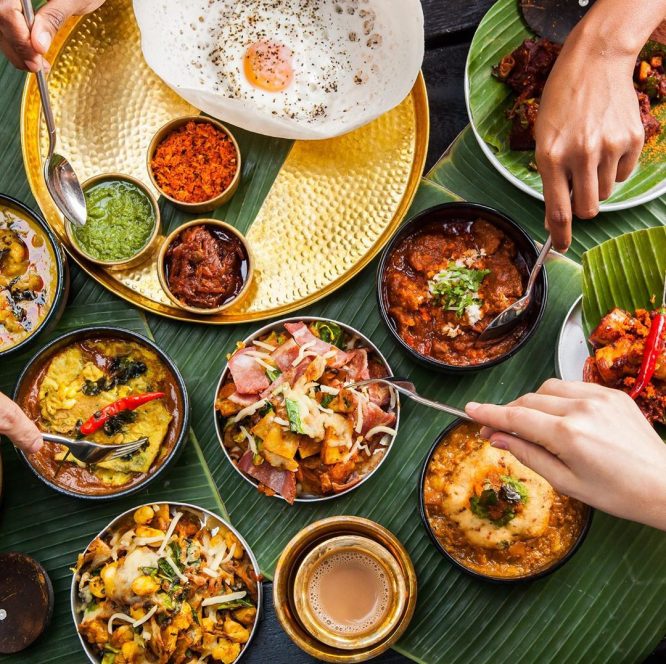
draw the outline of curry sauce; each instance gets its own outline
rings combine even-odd
[[[452,430],[437,446],[428,463],[423,490],[423,500],[427,519],[433,534],[445,551],[464,567],[485,576],[497,578],[516,578],[528,576],[546,570],[563,558],[574,548],[585,528],[589,515],[589,507],[578,501],[558,493],[544,480],[521,464],[509,453],[495,449],[479,435],[479,424],[465,423]],[[498,463],[479,463],[478,457],[488,451],[493,451],[504,465],[499,473],[501,481],[509,490],[493,492]],[[469,475],[477,481],[464,482],[461,470],[466,463],[469,467]],[[464,497],[464,503],[453,510],[451,497]],[[483,497],[494,510],[482,506]]]

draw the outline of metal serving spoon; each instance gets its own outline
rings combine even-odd
[[[84,195],[78,179],[70,163],[61,155],[55,152],[56,142],[56,130],[53,112],[51,107],[47,83],[44,72],[40,70],[36,74],[43,112],[47,126],[49,138],[49,146],[47,155],[44,165],[44,176],[47,188],[55,203],[67,220],[79,226],[85,225],[87,217],[87,210]],[[34,12],[32,7],[31,0],[22,0],[23,14],[30,30],[34,22]]]
[[[525,315],[533,301],[533,292],[536,281],[543,267],[546,257],[552,247],[552,237],[549,235],[532,269],[524,295],[494,318],[481,334],[478,339],[479,342],[491,341],[508,333],[520,320]]]
[[[450,414],[468,421],[474,421],[464,411],[440,402],[431,400],[421,396],[417,392],[413,383],[403,378],[395,377],[389,377],[385,378],[376,378],[348,384],[343,387],[347,388],[362,387],[374,383],[382,383],[394,388],[398,392],[421,404]]]
[[[110,460],[126,456],[139,450],[142,446],[148,442],[148,438],[144,437],[131,442],[113,445],[105,445],[83,440],[76,440],[66,437],[54,434],[46,433],[42,433],[43,440],[48,442],[62,445],[67,447],[72,456],[84,463],[94,463],[103,460]]]

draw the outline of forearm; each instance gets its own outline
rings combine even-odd
[[[652,33],[666,17],[666,0],[598,0],[575,29],[567,41],[580,48],[585,48],[601,56],[635,59]]]

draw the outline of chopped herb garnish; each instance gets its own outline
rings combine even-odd
[[[274,382],[280,376],[282,372],[278,369],[276,368],[272,368],[274,369],[267,369],[265,373],[268,378],[271,382]]]
[[[336,323],[321,321],[317,321],[312,324],[311,331],[323,341],[342,349],[343,339],[343,330]]]
[[[322,396],[321,405],[322,407],[327,408],[330,404],[335,398],[335,396],[331,394],[325,394]]]
[[[490,274],[490,270],[476,270],[457,265],[455,262],[450,262],[447,268],[436,274],[429,282],[429,291],[439,302],[443,308],[456,312],[457,317],[462,317],[467,307],[482,304],[478,291],[485,277]]]
[[[285,399],[285,405],[290,425],[290,430],[295,433],[305,434],[301,419],[300,409],[298,404],[299,403],[291,399]]]
[[[112,436],[121,432],[126,424],[133,423],[136,419],[136,413],[129,410],[124,410],[115,415],[108,418],[103,426],[104,433],[108,436]]]
[[[502,475],[499,489],[488,480],[484,483],[484,487],[480,495],[475,495],[470,498],[470,509],[477,517],[488,520],[496,526],[505,526],[516,516],[521,507],[528,499],[528,494],[524,485],[514,478]]]

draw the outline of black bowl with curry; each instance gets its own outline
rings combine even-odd
[[[174,362],[152,342],[139,334],[120,328],[90,327],[70,332],[56,339],[43,348],[26,367],[19,378],[13,398],[42,431],[101,444],[122,444],[142,439],[145,443],[133,454],[88,464],[78,461],[61,445],[45,442],[39,452],[29,455],[18,452],[35,475],[51,488],[66,495],[95,500],[116,498],[134,493],[156,479],[177,456],[185,442],[189,420],[189,401],[184,381]]]
[[[584,541],[591,523],[592,509],[581,502],[559,493],[543,478],[519,462],[510,452],[496,448],[480,435],[480,424],[457,420],[442,432],[428,454],[421,473],[419,488],[419,502],[422,521],[436,548],[455,566],[474,577],[501,583],[534,580],[552,573],[572,557]]]
[[[535,285],[534,301],[523,320],[506,335],[493,341],[480,343],[479,336],[495,317],[524,294],[530,271],[538,256],[536,244],[517,223],[498,211],[479,204],[457,202],[440,205],[421,212],[403,226],[383,252],[378,269],[377,286],[379,307],[386,326],[402,348],[427,367],[453,373],[464,373],[494,366],[510,358],[524,346],[536,330],[545,312],[547,297],[547,274],[542,271]]]
[[[65,256],[56,237],[41,216],[16,199],[0,194],[0,358],[4,358],[29,346],[40,336],[55,326],[64,310],[69,289],[69,275]]]

